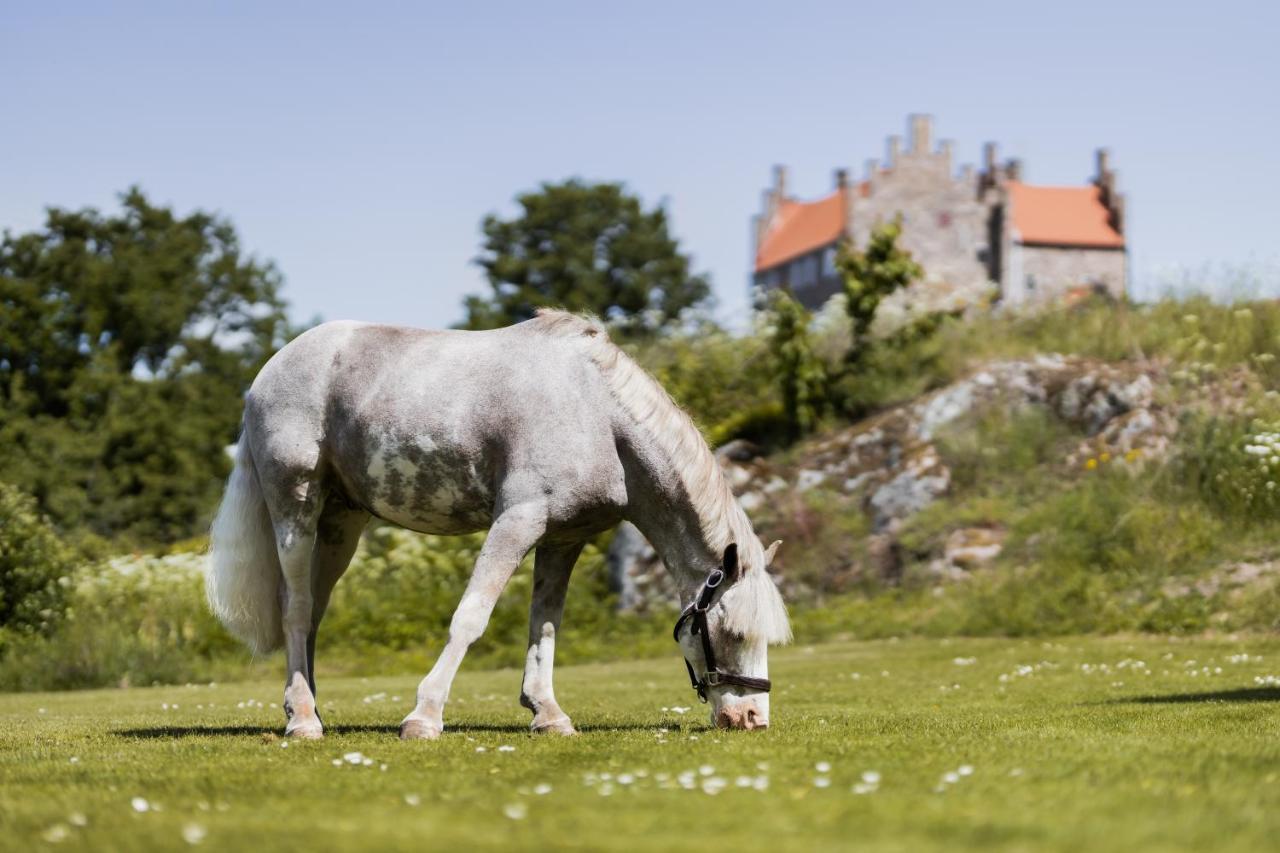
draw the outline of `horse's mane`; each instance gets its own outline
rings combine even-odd
[[[606,328],[597,318],[541,308],[532,322],[544,334],[573,340],[597,367],[617,402],[670,460],[697,515],[706,544],[718,555],[731,543],[737,543],[742,576],[723,596],[726,615],[725,627],[737,634],[770,642],[787,642],[791,635],[784,603],[765,569],[764,551],[746,514],[734,496],[720,466],[695,423],[656,380],[610,340]]]

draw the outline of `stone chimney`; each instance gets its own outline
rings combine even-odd
[[[898,135],[893,135],[888,138],[888,168],[892,169],[896,168],[899,162],[902,146],[902,138]]]
[[[837,190],[845,190],[848,186],[848,171],[842,167],[834,171],[834,188]]]
[[[1118,233],[1124,235],[1124,196],[1117,191],[1117,175],[1110,165],[1110,154],[1107,148],[1100,148],[1095,152],[1096,172],[1093,182],[1098,189],[1100,201],[1108,211],[1108,222]]]
[[[983,163],[977,183],[977,192],[979,199],[989,189],[995,186],[997,182],[998,172],[996,163],[997,159],[997,144],[989,141],[983,145]]]
[[[953,167],[953,151],[954,145],[952,140],[940,140],[938,148],[938,154],[942,161],[945,173],[950,175]]]
[[[784,165],[775,165],[773,171],[773,191],[780,202],[787,197],[787,167]]]
[[[1011,181],[1020,181],[1022,174],[1022,163],[1020,159],[1015,158],[1011,158],[1006,161],[1004,168],[1004,172],[1007,179]]]
[[[753,230],[755,234],[755,244],[757,251],[762,243],[764,236],[772,224],[778,210],[786,196],[787,168],[783,165],[775,165],[773,171],[773,183],[772,187],[763,191],[762,196],[760,214],[753,218]]]
[[[912,114],[909,119],[910,145],[910,152],[914,154],[924,154],[929,152],[931,144],[932,117],[926,114]]]

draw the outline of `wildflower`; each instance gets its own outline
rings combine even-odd
[[[701,765],[698,770],[699,775],[704,776],[709,776],[714,773],[714,767],[710,765]]]
[[[85,827],[89,823],[87,818],[82,812],[74,812],[68,816],[68,822],[77,827]]]
[[[417,793],[406,793],[403,799],[406,804],[412,807],[416,807],[420,805],[421,799]]]
[[[139,797],[134,797],[131,801],[131,806],[135,812],[140,813],[148,812],[151,808],[150,803],[145,798]]]
[[[70,830],[63,824],[59,823],[51,826],[42,833],[42,838],[46,841],[52,843],[59,843],[67,839],[70,834]]]
[[[880,773],[876,771],[866,771],[860,776],[863,782],[870,785],[878,785],[881,779]]]
[[[1089,458],[1084,465],[1087,470],[1096,470],[1098,463],[1097,459],[1093,458]]]
[[[969,776],[973,774],[974,768],[970,765],[965,764],[959,767],[957,771],[960,776]]]
[[[701,788],[704,793],[714,796],[726,787],[727,783],[724,778],[717,776],[711,776],[702,781]]]
[[[186,823],[182,830],[182,839],[192,846],[201,843],[205,838],[207,834],[207,830],[202,825],[194,823]]]
[[[508,804],[504,807],[503,812],[506,817],[512,820],[523,820],[527,815],[527,808],[526,804],[517,802]]]
[[[818,776],[813,781],[814,786],[818,788],[826,788],[830,786],[830,778],[823,776]]]
[[[831,764],[826,761],[822,761],[815,764],[815,769],[820,773],[828,773],[831,769]]]
[[[505,745],[500,745],[497,749],[497,751],[502,752],[514,752],[516,748],[513,746],[507,745],[503,744]]]
[[[551,784],[545,783],[538,783],[533,790],[534,794],[541,796],[551,793],[553,789]]]
[[[1112,455],[1108,452],[1104,451],[1099,456],[1099,461],[1103,463],[1110,461]]]

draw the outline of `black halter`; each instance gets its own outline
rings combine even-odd
[[[687,656],[685,661],[692,685],[702,702],[708,702],[707,690],[710,687],[723,685],[740,687],[759,692],[770,692],[771,680],[720,671],[711,643],[706,615],[716,591],[726,577],[724,570],[715,569],[708,576],[701,586],[692,603],[684,609],[675,624],[673,638],[678,642],[681,629],[686,621],[692,620],[692,633],[700,637],[706,668],[700,678]]]

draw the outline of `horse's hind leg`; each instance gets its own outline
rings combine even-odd
[[[559,630],[568,584],[573,567],[583,547],[583,542],[566,546],[540,546],[536,553],[533,591],[530,611],[529,642],[520,700],[535,715],[530,728],[536,732],[553,732],[561,734],[576,734],[570,719],[560,708],[554,696],[553,677],[555,638]]]
[[[358,545],[360,536],[370,517],[369,513],[352,507],[339,495],[329,494],[317,524],[316,540],[312,553],[311,573],[312,589],[312,612],[310,630],[307,637],[306,650],[309,685],[313,699],[317,696],[314,661],[316,638],[319,625],[327,608],[333,588],[345,572]]]
[[[446,646],[430,672],[418,686],[416,707],[401,723],[401,739],[428,739],[437,737],[443,731],[443,710],[453,680],[468,646],[481,636],[499,596],[525,556],[543,534],[546,524],[546,508],[537,504],[520,504],[504,510],[491,527],[461,601],[453,614]]]
[[[324,730],[316,712],[308,654],[308,638],[311,633],[314,601],[312,571],[313,554],[317,540],[316,531],[323,504],[323,490],[317,478],[310,475],[291,477],[281,471],[278,476],[263,476],[263,484],[290,483],[289,489],[268,490],[267,500],[272,519],[282,575],[281,602],[287,669],[284,705],[287,718],[286,735],[304,738],[320,738]]]

